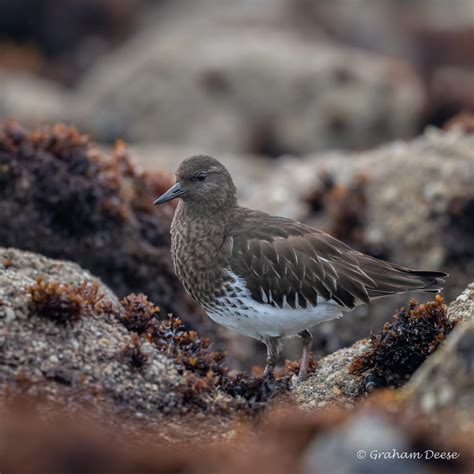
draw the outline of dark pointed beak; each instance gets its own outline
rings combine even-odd
[[[178,182],[162,195],[155,200],[153,204],[158,205],[182,196],[184,194],[184,190],[182,189],[181,184],[182,183]]]

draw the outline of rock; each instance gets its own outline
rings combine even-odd
[[[167,392],[171,395],[182,381],[171,360],[158,354],[151,364],[146,375],[138,373],[129,367],[122,355],[130,340],[130,335],[123,325],[119,324],[112,313],[92,314],[79,320],[72,326],[58,327],[54,322],[37,316],[30,308],[30,297],[27,289],[34,285],[36,276],[43,276],[49,281],[80,285],[85,281],[98,284],[100,293],[111,307],[120,308],[120,303],[107,286],[76,264],[47,258],[33,253],[1,248],[0,256],[10,258],[15,263],[9,269],[0,271],[0,313],[5,314],[9,309],[15,312],[16,317],[11,320],[0,317],[1,356],[0,361],[0,384],[3,391],[9,385],[14,386],[22,378],[29,387],[27,391],[30,395],[46,395],[52,399],[58,401],[80,387],[86,393],[96,386],[100,386],[100,391],[106,393],[110,403],[121,400],[128,404],[135,411],[149,411],[166,402],[164,398],[160,401],[156,394],[148,391],[144,385],[145,381],[157,386],[160,397],[165,397]],[[97,344],[98,333],[107,334],[107,346]]]
[[[422,339],[422,343],[403,335],[403,331],[413,328],[407,323],[405,330],[400,315],[395,321],[397,328],[387,326],[384,331],[396,333],[400,339],[399,344],[405,339],[407,344],[417,345],[406,352],[414,357],[420,355],[420,368],[415,366],[405,375],[412,376],[405,390],[413,400],[422,400],[421,392],[427,391],[425,405],[431,410],[438,409],[437,396],[446,404],[453,401],[456,396],[460,407],[459,416],[469,419],[466,410],[471,410],[473,371],[472,345],[469,345],[473,336],[472,320],[474,313],[474,284],[471,284],[457,299],[448,306],[446,319],[446,310],[441,300],[415,309],[412,317],[430,319],[434,317],[437,311],[443,310],[444,320],[457,321],[455,328],[449,333],[443,342],[439,343],[437,333],[431,335],[436,341],[429,341],[430,327],[425,327],[426,334]],[[319,360],[315,372],[304,382],[296,386],[292,392],[299,406],[306,409],[316,409],[334,405],[346,408],[366,395],[367,382],[366,377],[369,372],[359,372],[353,364],[361,357],[370,352],[373,342],[364,338],[347,348],[339,350]],[[389,353],[395,351],[394,340],[387,341]],[[432,349],[426,353],[426,348],[437,342],[436,350]],[[395,355],[402,363],[403,359],[400,354]],[[422,325],[416,331],[422,332]],[[424,310],[426,314],[417,314]],[[467,425],[472,426],[471,420]]]
[[[452,322],[471,322],[474,318],[474,283],[471,283],[463,293],[456,298],[449,306],[448,312],[448,316]]]
[[[284,378],[271,384],[244,374],[231,375],[222,363],[223,353],[213,352],[207,339],[185,329],[179,319],[166,317],[144,296],[131,295],[120,302],[107,286],[75,263],[50,259],[34,253],[0,247],[0,258],[13,262],[8,268],[0,270],[0,392],[9,399],[19,395],[38,398],[56,410],[62,407],[79,413],[91,403],[95,407],[90,416],[113,420],[118,416],[126,429],[138,426],[132,420],[142,418],[148,429],[165,436],[180,427],[175,439],[184,439],[193,432],[194,426],[185,416],[192,414],[205,414],[204,430],[209,434],[218,432],[238,416],[250,417],[265,408],[270,400],[287,390],[288,381]]]
[[[42,123],[55,123],[71,117],[71,110],[74,110],[73,96],[56,84],[49,81],[25,74],[17,74],[7,73],[0,70],[0,119],[14,117],[23,123],[27,126],[37,126]]]
[[[295,0],[287,3],[297,27],[308,34],[315,30],[324,30],[333,40],[352,47],[409,61],[416,69],[422,78],[427,97],[425,110],[423,114],[423,122],[440,126],[449,118],[462,111],[474,111],[474,99],[472,92],[474,81],[473,67],[474,47],[474,16],[472,6],[469,2],[393,2],[389,0],[380,0],[376,5],[370,0],[358,0],[347,4],[343,2],[315,2],[311,0]]]
[[[119,5],[103,0],[65,0],[52,8],[48,0],[17,0],[14,5],[0,4],[0,29],[2,36],[0,67],[7,70],[25,70],[70,85],[74,84],[80,74],[116,44],[126,38],[130,32],[136,28],[146,3],[144,0],[135,0]],[[25,15],[34,15],[34,21],[25,21]],[[154,4],[155,8],[162,2],[158,0]]]
[[[234,8],[210,2],[193,6],[184,1],[185,8],[176,8],[168,15],[161,13],[160,19],[106,58],[85,76],[80,86],[80,124],[102,141],[121,136],[131,141],[148,141],[189,146],[196,150],[212,153],[247,152],[276,156],[291,152],[297,154],[338,146],[363,148],[390,138],[412,136],[415,132],[424,100],[421,84],[415,72],[403,62],[366,54],[335,45],[320,35],[315,39],[304,37],[286,25],[287,15],[282,2],[239,2]]]
[[[411,448],[409,438],[403,429],[381,415],[358,414],[353,416],[350,420],[341,427],[336,428],[334,432],[321,437],[316,437],[308,447],[303,458],[304,472],[309,474],[315,472],[360,473],[376,473],[382,471],[387,474],[397,474],[403,472],[414,474],[421,474],[425,472],[418,461],[413,459],[394,459],[389,462],[383,457],[385,453],[398,453],[409,452]],[[381,457],[377,458],[379,452]]]
[[[449,306],[449,317],[457,323],[454,329],[445,342],[419,369],[404,390],[406,405],[411,412],[419,411],[432,420],[436,428],[446,434],[453,434],[465,433],[474,434],[474,420],[473,416],[474,394],[474,283],[470,283],[469,287]]]
[[[309,377],[306,381],[295,386],[293,393],[299,405],[304,408],[315,409],[334,405],[343,407],[345,403],[351,403],[363,396],[365,392],[363,384],[363,377],[358,375],[354,375],[349,372],[350,367],[355,358],[368,350],[368,340],[360,341],[348,348],[341,349],[323,358],[318,361],[315,373]]]

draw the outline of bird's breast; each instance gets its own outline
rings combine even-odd
[[[199,219],[185,219],[179,216],[173,220],[171,231],[171,253],[176,274],[186,290],[196,301],[202,305],[210,302],[215,296],[224,276],[221,267],[217,264],[220,247],[223,241],[223,235]]]

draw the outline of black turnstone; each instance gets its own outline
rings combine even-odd
[[[336,318],[362,304],[368,304],[375,298],[412,291],[439,292],[447,274],[433,271],[417,271],[374,258],[357,251],[326,233],[290,219],[271,215],[239,206],[236,197],[236,189],[228,170],[218,161],[208,156],[195,156],[182,161],[176,173],[177,183],[153,203],[158,204],[180,197],[171,228],[172,243],[171,251],[176,273],[188,293],[204,308],[211,319],[244,335],[255,338],[266,344],[267,352],[265,375],[271,376],[279,356],[281,338],[298,335],[302,338],[304,346],[299,375],[300,380],[306,379],[313,338],[308,329],[318,323]]]

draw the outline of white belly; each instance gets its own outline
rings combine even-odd
[[[238,301],[225,296],[219,299],[220,305],[212,308],[206,308],[208,316],[216,322],[241,334],[260,340],[266,336],[277,337],[287,337],[292,336],[319,323],[331,320],[342,316],[342,309],[337,303],[318,298],[317,306],[307,308],[275,307],[270,304],[260,303],[251,298],[250,293],[241,279],[233,275],[238,279],[239,287]]]
[[[292,336],[319,323],[341,317],[343,313],[339,307],[331,303],[321,303],[317,306],[310,309],[297,309],[276,308],[266,304],[261,304],[253,301],[251,302],[246,301],[245,303],[248,309],[242,309],[227,307],[214,311],[208,311],[208,316],[216,322],[228,328],[247,336],[255,338],[259,340],[266,336],[281,337],[287,337]]]

